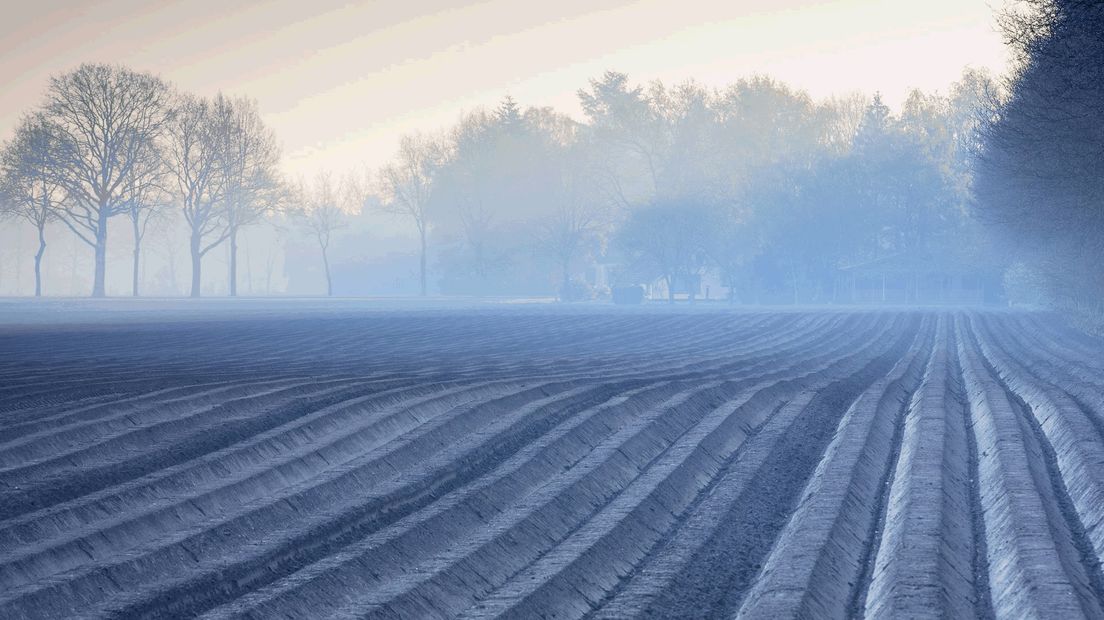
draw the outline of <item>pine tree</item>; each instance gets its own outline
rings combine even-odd
[[[503,131],[508,134],[519,134],[524,128],[524,119],[520,107],[512,97],[507,94],[495,112],[495,117],[498,124]]]

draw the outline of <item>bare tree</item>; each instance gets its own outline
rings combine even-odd
[[[0,210],[26,221],[36,228],[39,243],[34,259],[35,283],[35,297],[42,295],[41,263],[47,246],[45,232],[48,223],[57,219],[64,191],[51,174],[51,153],[54,147],[55,139],[51,134],[49,125],[40,113],[23,118],[12,141],[6,144],[0,156]]]
[[[150,158],[143,162],[129,178],[127,191],[128,201],[127,214],[131,222],[133,245],[132,270],[132,296],[136,297],[140,296],[140,274],[142,250],[142,243],[151,222],[162,218],[172,203],[172,198],[167,185],[170,181],[167,169],[164,165],[163,153],[159,153],[157,158]]]
[[[52,132],[58,139],[50,169],[54,182],[64,187],[66,198],[62,206],[63,222],[81,239],[95,249],[93,297],[104,297],[108,223],[110,218],[127,212],[133,200],[129,193],[135,188],[132,177],[143,169],[144,163],[157,155],[153,146],[162,133],[168,117],[169,88],[158,77],[116,66],[85,64],[74,71],[51,79],[47,97],[46,110]]]
[[[237,296],[237,273],[238,233],[244,227],[260,222],[266,215],[281,204],[283,191],[278,178],[277,167],[280,156],[280,149],[274,134],[262,121],[255,102],[248,99],[231,100],[220,94],[216,98],[214,108],[227,111],[219,115],[222,144],[221,156],[222,170],[225,186],[224,207],[222,211],[229,243],[229,296]]]
[[[328,252],[333,233],[347,225],[346,213],[342,207],[339,189],[335,187],[331,176],[327,172],[318,175],[311,187],[302,187],[300,191],[302,206],[300,217],[303,227],[318,243],[321,253],[327,285],[327,296],[333,296],[333,287]]]
[[[290,232],[291,224],[288,217],[299,215],[289,208],[285,208],[269,216],[268,223],[276,237],[272,242],[268,243],[264,263],[264,295],[272,295],[273,279],[278,263],[281,258],[280,248],[286,247],[286,239]],[[301,185],[297,188],[286,188],[284,194],[285,199],[289,204],[293,201],[297,201],[301,204],[303,189]]]
[[[429,209],[433,182],[445,159],[446,149],[442,141],[424,136],[417,135],[403,137],[396,161],[382,169],[378,175],[385,211],[411,218],[418,230],[420,247],[420,294],[424,297],[427,293],[426,261],[427,257],[427,233],[430,222]]]
[[[174,190],[190,232],[189,244],[192,266],[191,297],[199,297],[201,293],[202,258],[211,250],[227,238],[229,232],[223,224],[222,213],[225,184],[222,167],[222,144],[219,134],[220,121],[217,115],[227,116],[231,111],[226,107],[217,109],[208,101],[188,95],[182,95],[176,104],[174,117],[169,129],[165,155]]]

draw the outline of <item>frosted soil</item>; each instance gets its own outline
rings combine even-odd
[[[484,617],[999,618],[1104,617],[1104,527],[1104,345],[1043,314],[932,310],[734,310],[718,306],[629,309],[587,306],[319,302],[82,303],[0,304],[0,618],[109,617]]]

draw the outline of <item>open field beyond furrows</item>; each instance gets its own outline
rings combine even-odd
[[[0,618],[140,617],[737,617],[741,618],[1104,617],[1104,345],[1061,326],[1049,315],[961,312],[619,312],[549,307],[280,315],[0,328]]]

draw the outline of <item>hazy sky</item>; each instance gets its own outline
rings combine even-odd
[[[284,145],[287,170],[294,175],[380,165],[390,156],[402,132],[446,127],[466,108],[495,105],[507,92],[524,105],[551,105],[577,116],[576,90],[609,68],[627,72],[634,81],[694,79],[716,87],[753,73],[765,73],[807,90],[816,97],[856,90],[881,91],[891,105],[901,102],[909,89],[944,90],[967,65],[1002,72],[1007,58],[994,26],[993,11],[1003,0],[558,0],[552,3],[538,0],[418,0],[351,2],[336,0],[104,0],[31,0],[11,3],[0,11],[0,136],[7,138],[21,113],[39,102],[48,77],[85,61],[117,62],[159,74],[182,88],[205,96],[221,91],[253,97]]]

